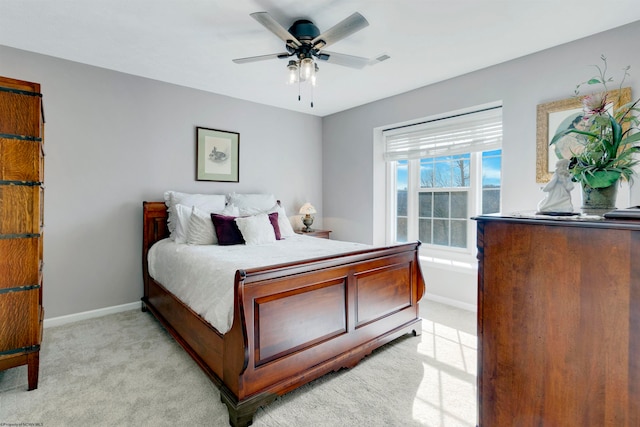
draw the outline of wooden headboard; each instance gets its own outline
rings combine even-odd
[[[143,204],[143,246],[142,250],[143,262],[143,275],[145,290],[145,295],[147,295],[148,277],[149,279],[148,270],[147,256],[149,248],[156,242],[170,235],[167,223],[167,208],[164,202],[145,202]]]

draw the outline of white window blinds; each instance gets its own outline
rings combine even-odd
[[[502,107],[497,107],[489,109],[435,120],[383,131],[385,143],[385,151],[384,156],[386,161],[392,161],[444,156],[481,151],[487,151],[501,148],[502,140]]]

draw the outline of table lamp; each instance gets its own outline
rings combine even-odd
[[[307,201],[300,209],[299,213],[305,215],[302,217],[302,221],[305,226],[305,228],[301,231],[308,232],[312,231],[311,226],[314,219],[311,215],[317,213],[316,209]]]

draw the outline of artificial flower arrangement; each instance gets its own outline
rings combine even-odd
[[[637,106],[640,99],[618,107],[614,110],[611,105],[614,100],[608,99],[609,90],[607,84],[613,83],[613,78],[607,76],[607,58],[602,54],[603,66],[594,65],[598,71],[598,75],[583,83],[578,84],[574,92],[575,96],[581,99],[584,114],[582,119],[586,121],[580,129],[573,128],[560,131],[553,138],[549,144],[554,144],[564,136],[570,133],[575,133],[583,136],[584,146],[582,150],[574,153],[570,160],[569,169],[572,176],[572,180],[580,183],[584,186],[595,189],[609,187],[617,183],[621,178],[631,182],[635,172],[634,167],[640,162],[633,157],[636,152],[640,152],[640,146],[635,144],[640,140],[640,135],[637,131],[640,120],[637,115],[640,110]],[[580,96],[580,89],[585,85],[602,85],[602,90],[586,96]],[[623,69],[624,75],[620,83],[618,93],[621,93],[622,86],[629,73],[630,65]]]

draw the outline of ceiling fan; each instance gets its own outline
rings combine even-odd
[[[285,59],[290,58],[287,65],[290,83],[309,81],[313,85],[315,85],[316,73],[319,69],[315,59],[338,65],[359,69],[375,62],[367,58],[327,51],[323,49],[368,26],[368,22],[360,13],[356,12],[322,33],[314,23],[306,19],[296,20],[288,30],[280,24],[267,12],[257,12],[249,15],[278,37],[285,42],[286,52],[234,59],[233,63],[242,64],[273,59]]]

